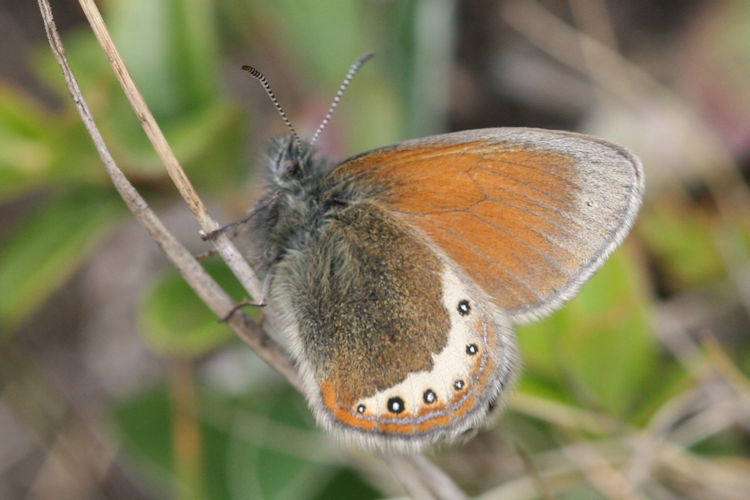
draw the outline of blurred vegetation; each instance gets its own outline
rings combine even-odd
[[[297,128],[307,136],[316,127],[351,61],[369,49],[378,57],[357,76],[322,139],[322,149],[339,158],[391,142],[445,130],[486,126],[544,126],[583,130],[623,143],[644,159],[649,194],[632,236],[573,301],[546,321],[518,329],[525,370],[505,417],[465,445],[437,449],[432,455],[466,491],[492,498],[606,498],[620,495],[662,498],[741,498],[750,488],[750,279],[750,195],[746,183],[750,153],[750,71],[736,62],[750,58],[750,10],[744,2],[692,2],[686,14],[667,2],[543,2],[556,15],[606,43],[606,36],[586,29],[606,5],[620,52],[648,70],[677,96],[679,112],[634,79],[630,104],[603,92],[595,72],[575,71],[519,34],[523,17],[493,2],[405,1],[306,1],[110,0],[102,5],[111,32],[129,68],[192,182],[229,221],[249,207],[262,181],[262,152],[267,139],[285,129],[261,89],[238,68],[248,62],[264,71]],[[0,447],[0,498],[44,497],[64,492],[66,497],[323,499],[379,497],[402,494],[385,470],[366,456],[336,446],[316,427],[303,399],[230,334],[160,258],[152,243],[130,231],[131,219],[109,181],[71,103],[41,31],[32,34],[27,65],[35,85],[24,85],[23,74],[3,73],[0,96],[0,432],[10,440]],[[133,183],[180,232],[196,253],[205,249],[123,95],[93,35],[72,3],[52,7],[62,19],[67,54],[110,150]],[[220,262],[208,261],[206,266],[239,302],[243,293]],[[554,26],[533,15],[528,26],[554,38]],[[0,17],[12,24],[21,11],[0,6]]]

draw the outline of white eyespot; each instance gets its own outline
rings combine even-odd
[[[423,394],[423,399],[425,403],[430,404],[434,403],[437,399],[437,396],[435,392],[431,389],[427,389]]]
[[[387,402],[387,407],[390,412],[397,414],[403,412],[405,407],[403,399],[399,397],[391,397]]]
[[[463,299],[459,301],[457,309],[459,313],[461,316],[465,316],[469,314],[471,310],[471,308],[468,300],[464,299]]]
[[[450,318],[450,329],[447,333],[447,341],[440,352],[432,353],[433,365],[427,370],[410,373],[400,382],[354,402],[350,412],[360,418],[371,415],[376,419],[403,419],[407,414],[415,419],[436,418],[451,410],[452,405],[457,404],[456,397],[460,397],[462,404],[469,400],[467,394],[477,383],[479,391],[484,388],[477,377],[477,370],[481,370],[490,348],[486,340],[487,319],[480,297],[464,284],[450,268],[445,268],[443,276],[443,291],[442,304]]]

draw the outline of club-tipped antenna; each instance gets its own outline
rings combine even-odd
[[[248,65],[243,65],[242,69],[248,72],[251,76],[259,81],[279,113],[282,119],[289,129],[297,143],[302,143],[299,136],[289,120],[283,109],[277,100],[266,78],[260,71],[253,67]]]
[[[368,52],[358,58],[350,68],[344,80],[338,90],[329,109],[321,123],[309,143],[314,144],[330,119],[344,92],[359,69],[370,59],[374,56],[374,52]]]

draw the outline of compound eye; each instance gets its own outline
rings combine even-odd
[[[282,162],[279,174],[279,178],[285,178],[291,176],[297,175],[299,171],[299,164],[297,161],[290,159],[286,159]]]

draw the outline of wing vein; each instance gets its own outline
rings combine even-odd
[[[474,213],[469,213],[472,217],[505,234],[533,251],[543,258],[553,266],[559,269],[562,273],[568,277],[571,277],[569,271],[547,254],[541,251],[534,245],[498,226],[492,223],[486,219]]]
[[[460,235],[443,226],[439,225],[428,219],[425,219],[425,222],[443,231],[447,232],[473,250],[478,254],[486,258],[489,263],[504,271],[521,285],[532,293],[538,299],[542,299],[538,292],[512,271],[478,248]],[[517,292],[512,287],[506,287],[505,291],[509,291],[520,298]]]

